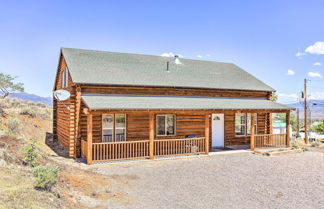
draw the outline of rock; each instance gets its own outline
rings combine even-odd
[[[4,159],[0,159],[0,167],[4,167],[8,165],[7,164],[5,160]]]
[[[3,159],[4,160],[6,156],[5,149],[1,148],[0,149],[0,159]]]

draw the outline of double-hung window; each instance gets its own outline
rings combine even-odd
[[[61,71],[61,88],[65,88],[68,87],[68,79],[69,71],[67,67]]]
[[[124,114],[103,114],[102,117],[102,141],[105,142],[113,142],[126,141],[126,115]]]
[[[249,113],[239,113],[235,114],[235,135],[238,136],[246,136],[251,134],[251,114]],[[257,113],[253,113],[254,119],[255,133],[257,133]]]
[[[167,114],[163,115],[157,115],[156,118],[156,135],[159,136],[170,136],[175,135],[175,132],[176,118],[174,114]]]

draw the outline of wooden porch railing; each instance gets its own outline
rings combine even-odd
[[[150,144],[149,140],[143,140],[139,141],[134,141],[112,142],[92,143],[92,157],[91,161],[96,162],[118,160],[134,159],[141,158],[146,158],[150,157]],[[204,136],[199,138],[168,139],[154,140],[153,145],[153,155],[156,156],[187,155],[205,153],[206,145],[206,141]],[[81,142],[82,156],[87,156],[87,142],[82,140]]]
[[[204,136],[199,138],[191,138],[175,139],[171,139],[155,140],[154,143],[154,155],[157,156],[181,155],[197,154],[206,152],[205,151],[205,140]]]
[[[254,136],[255,142],[255,148],[273,148],[286,147],[287,145],[287,141],[286,134],[264,134],[260,135],[256,135]]]
[[[147,140],[142,140],[140,141],[133,141],[113,142],[93,143],[92,146],[92,158],[93,162],[103,161],[116,160],[134,159],[139,158],[145,158],[149,156],[149,141]]]

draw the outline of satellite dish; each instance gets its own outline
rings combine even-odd
[[[70,94],[71,95],[69,91],[60,89],[61,90],[57,90],[53,92],[53,95],[56,100],[60,101],[64,101],[70,98]]]

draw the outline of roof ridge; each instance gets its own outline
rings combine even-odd
[[[169,58],[164,56],[159,55],[147,54],[136,53],[122,52],[110,51],[102,50],[86,49],[76,48],[64,47],[59,48],[62,50],[68,49],[66,50],[73,50],[86,51],[93,52],[110,53],[123,54],[132,55],[149,56],[167,58]],[[208,60],[204,60],[188,58],[180,57],[180,59],[196,61],[206,62],[219,63],[227,64],[231,64],[237,66],[233,63],[229,62],[218,61]]]

